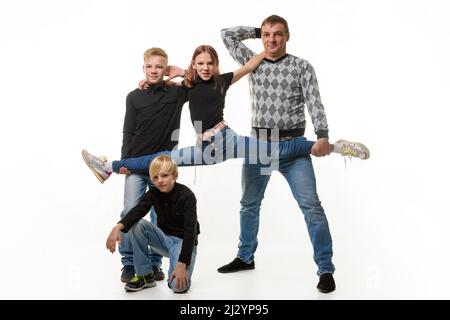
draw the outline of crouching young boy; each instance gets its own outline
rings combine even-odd
[[[148,246],[157,253],[170,259],[168,285],[175,293],[184,293],[189,290],[197,252],[197,238],[200,231],[196,210],[196,199],[194,194],[187,186],[177,183],[178,173],[178,168],[175,162],[168,156],[159,156],[152,161],[149,171],[150,177],[154,185],[143,197],[137,205],[128,212],[126,216],[119,221],[109,234],[106,244],[107,249],[114,253],[116,247],[116,243],[120,241],[120,231],[125,232],[131,231],[134,265],[136,272],[135,277],[125,285],[125,291],[139,291],[156,285],[153,272]],[[157,225],[151,223],[143,218],[150,210],[152,206],[156,209]]]

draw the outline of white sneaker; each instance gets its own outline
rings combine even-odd
[[[107,161],[106,157],[97,157],[88,153],[87,150],[82,150],[82,156],[84,160],[87,165],[92,171],[99,181],[102,183],[108,179],[111,174],[111,173],[106,170],[105,165],[106,161]]]
[[[343,156],[345,156],[358,158],[364,160],[369,159],[370,155],[370,151],[369,150],[364,144],[357,142],[352,142],[344,140],[340,140],[336,141],[335,144],[338,144],[340,148],[342,157]]]

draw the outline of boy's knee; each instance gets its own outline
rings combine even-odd
[[[170,282],[168,282],[168,287],[175,293],[185,293],[189,290],[190,286],[190,283],[188,283],[188,285],[181,288],[177,288],[176,285],[176,280],[174,279]]]

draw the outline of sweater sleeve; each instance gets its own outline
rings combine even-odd
[[[305,100],[314,128],[317,138],[328,138],[328,127],[327,120],[323,104],[322,104],[317,80],[316,75],[314,69],[310,63],[306,61],[304,61],[301,66],[301,76],[302,74],[301,82],[302,90],[304,94]]]
[[[190,262],[197,233],[197,223],[196,200],[194,194],[191,194],[186,200],[183,206],[184,224],[183,241],[178,261],[189,265]]]
[[[241,26],[237,27],[225,28],[221,30],[221,36],[223,41],[231,56],[241,65],[243,65],[254,56],[257,55],[245,45],[244,45],[242,41],[248,39],[254,39],[259,37],[259,29],[252,27]]]
[[[151,188],[141,199],[136,206],[131,209],[118,223],[122,223],[124,225],[124,229],[122,229],[122,232],[127,233],[131,227],[137,223],[141,219],[149,212],[153,204],[150,193],[151,193]]]

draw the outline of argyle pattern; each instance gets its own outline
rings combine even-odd
[[[252,108],[252,127],[275,128],[282,130],[305,128],[306,123],[305,116],[305,103],[307,107],[316,133],[320,131],[328,133],[327,120],[321,100],[316,76],[312,65],[307,61],[289,54],[288,56],[274,63],[264,60],[261,64],[249,77]],[[239,64],[243,65],[256,54],[241,42],[246,39],[256,38],[256,27],[241,27],[227,28],[221,31],[222,40],[232,56]]]

